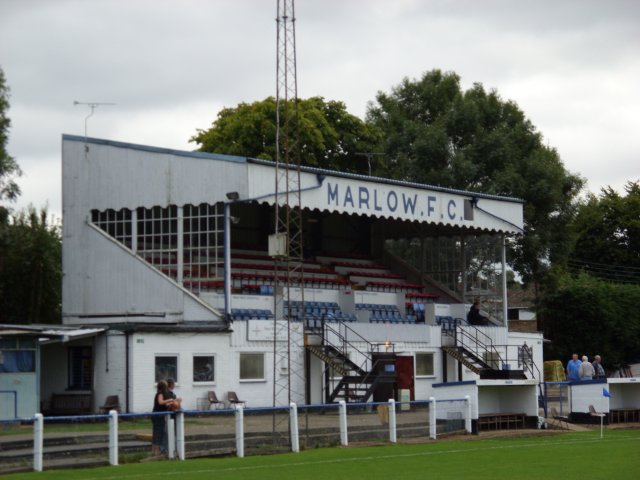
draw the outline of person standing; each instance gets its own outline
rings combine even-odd
[[[160,455],[161,449],[166,443],[165,439],[166,435],[166,422],[165,415],[152,415],[152,424],[153,428],[152,433],[152,454],[155,456]],[[162,380],[157,383],[157,390],[154,399],[153,412],[162,412],[167,411],[167,407],[175,401],[168,396],[168,389],[167,382]]]
[[[594,378],[606,378],[606,374],[601,362],[601,356],[599,355],[595,355],[594,360],[592,364],[595,373]]]
[[[177,397],[174,391],[175,387],[175,381],[173,378],[169,378],[168,380],[167,378],[167,394],[170,399],[178,400],[180,403],[182,399]]]
[[[175,380],[172,378],[168,378],[166,382],[167,386],[166,398],[169,398],[173,400],[173,403],[167,409],[174,412],[180,409],[182,399],[177,397],[174,391],[175,387]],[[161,446],[160,451],[162,453],[168,452],[168,434],[163,437],[163,442]],[[175,420],[175,414],[171,413],[171,417]]]
[[[594,368],[588,360],[588,358],[586,355],[582,357],[582,362],[579,369],[580,380],[591,380],[594,375]]]
[[[578,353],[572,353],[572,358],[567,364],[566,370],[567,376],[567,381],[580,381],[580,370],[581,362],[578,358]]]

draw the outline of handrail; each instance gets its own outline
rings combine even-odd
[[[356,331],[352,329],[343,322],[339,321],[338,325],[344,329],[344,336],[341,331],[334,328],[326,321],[324,317],[322,319],[322,343],[331,347],[342,353],[347,360],[347,345],[351,350],[356,352],[364,357],[364,361],[359,365],[354,362],[351,362],[357,366],[359,370],[365,372],[361,380],[358,384],[361,385],[369,382],[372,377],[376,378],[376,367],[380,359],[373,361],[373,356],[366,352],[364,352],[346,338],[349,331],[357,340],[365,343],[369,351],[373,352],[374,345]],[[335,334],[339,341],[343,344],[338,347],[328,340],[327,332]],[[344,379],[342,379],[334,391],[344,383]],[[366,368],[368,364],[372,364],[370,368]]]
[[[524,373],[529,373],[532,378],[541,378],[541,373],[533,359],[532,347],[527,345],[502,345],[494,344],[491,337],[476,327],[472,326],[465,326],[457,325],[455,332],[455,345],[462,347],[468,350],[481,360],[487,363],[485,358],[482,357],[482,350],[492,352],[495,356],[493,360],[499,362],[499,370],[502,370],[504,364],[512,360],[518,361],[518,366],[522,365]],[[520,356],[520,349],[525,346],[529,349],[526,358]],[[515,358],[510,357],[509,352],[509,348],[517,348],[518,352]],[[476,335],[469,334],[469,329],[473,329]],[[484,337],[484,341],[480,340],[479,337]],[[499,353],[504,350],[504,356]]]
[[[528,345],[497,345],[497,344],[493,346],[498,349],[504,349],[505,353],[504,361],[507,363],[516,360],[519,366],[523,366],[523,371],[530,373],[532,378],[541,378],[541,373],[533,359],[532,347]],[[526,346],[529,351],[525,358],[521,356],[520,351],[524,346]],[[509,353],[510,349],[517,349],[517,355],[512,357]]]
[[[501,366],[504,360],[493,343],[493,339],[489,336],[474,326],[467,326],[463,329],[459,324],[456,328],[456,333],[455,342],[456,346],[460,346],[467,349],[476,355],[476,357],[486,363],[486,361],[481,355],[479,348],[483,349],[485,351],[489,351],[495,355],[500,366]],[[465,337],[474,342],[473,345],[469,345],[470,349],[464,341]],[[485,343],[478,339],[479,335],[486,337],[488,340],[488,344]],[[468,332],[466,328],[472,328],[475,332],[475,337]]]
[[[365,372],[367,369],[363,367],[369,362],[373,363],[372,358],[368,353],[363,352],[350,342],[347,339],[347,334],[349,331],[359,339],[356,341],[361,341],[365,343],[369,349],[369,351],[373,351],[373,345],[367,340],[354,330],[349,327],[343,322],[338,323],[339,326],[344,327],[345,332],[344,336],[339,330],[334,329],[328,322],[325,322],[324,316],[321,321],[322,323],[322,339],[323,345],[329,345],[342,353],[346,358],[347,349],[347,345],[364,357],[365,361],[358,367]],[[335,334],[338,339],[342,344],[340,347],[336,347],[333,343],[329,342],[327,336],[327,332]]]

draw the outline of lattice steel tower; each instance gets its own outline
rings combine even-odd
[[[277,43],[276,134],[276,174],[275,233],[269,242],[280,247],[269,249],[277,252],[274,256],[275,274],[274,311],[273,406],[287,405],[292,402],[304,403],[304,355],[303,350],[304,334],[304,308],[300,309],[302,322],[293,322],[293,301],[304,302],[303,261],[303,233],[300,185],[301,181],[296,61],[294,0],[277,0]]]

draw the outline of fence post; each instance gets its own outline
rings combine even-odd
[[[430,404],[429,411],[429,434],[430,438],[435,440],[436,438],[437,415],[436,414],[436,401],[434,397],[430,397],[429,400]]]
[[[36,413],[34,417],[34,448],[33,467],[34,471],[43,471],[43,428],[44,430],[43,415],[40,413]]]
[[[115,410],[109,410],[109,461],[110,465],[117,466],[119,461],[118,454],[118,412]]]
[[[469,395],[466,395],[465,398],[465,429],[467,433],[472,433],[472,417],[471,419],[472,413],[471,404]]]
[[[168,459],[175,459],[175,422],[172,414],[166,414],[166,424],[167,446]]]
[[[300,451],[299,442],[298,419],[297,405],[291,401],[290,406],[290,423],[291,445],[291,450],[296,453]]]
[[[179,460],[185,460],[185,442],[184,419],[184,411],[178,411],[176,417],[176,441],[177,443],[176,447]]]
[[[244,430],[243,419],[244,415],[243,411],[243,407],[240,403],[236,408],[235,415],[236,444],[237,457],[244,458]]]
[[[340,433],[341,445],[348,446],[348,442],[347,419],[347,410],[345,401],[341,400],[339,403],[339,411]]]
[[[396,420],[396,416],[395,399],[388,399],[389,423],[389,439],[391,443],[397,443]]]

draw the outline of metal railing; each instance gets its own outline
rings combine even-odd
[[[455,335],[455,346],[463,348],[473,354],[480,360],[486,364],[490,364],[490,362],[498,362],[498,370],[505,363],[491,337],[475,327],[469,326],[456,326]]]
[[[463,348],[474,355],[477,359],[497,370],[504,370],[509,368],[512,363],[521,368],[529,378],[542,380],[541,371],[533,360],[533,354],[532,347],[527,345],[511,345],[495,344],[490,336],[473,326],[456,326],[455,333],[455,346]]]
[[[457,431],[471,433],[471,407],[469,397],[422,401],[402,402],[395,401],[348,404],[343,401],[338,404],[298,405],[293,403],[286,407],[231,408],[222,410],[196,410],[131,414],[119,414],[114,410],[105,415],[46,417],[38,413],[34,417],[0,421],[0,425],[6,432],[0,438],[0,448],[3,452],[3,462],[0,473],[30,469],[37,471],[64,466],[115,465],[149,459],[151,419],[161,416],[166,419],[165,452],[159,459],[235,455],[242,458],[247,454],[292,451],[323,446],[348,445],[350,441],[369,441],[374,438],[395,443],[401,438],[413,438],[436,439],[439,434]],[[280,415],[289,422],[287,436],[274,435],[271,429],[272,415]],[[15,464],[11,462],[11,450],[16,451]],[[23,453],[31,447],[31,454]],[[7,432],[12,427],[16,432]]]

